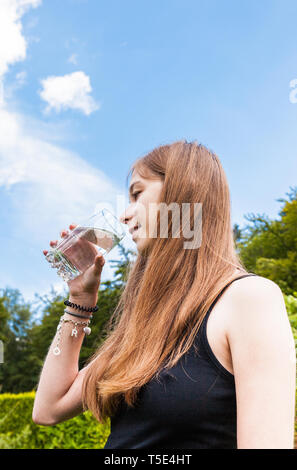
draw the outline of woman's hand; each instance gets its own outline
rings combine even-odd
[[[101,279],[101,274],[105,261],[102,255],[98,253],[95,258],[94,263],[81,274],[74,279],[67,282],[70,292],[71,298],[80,299],[88,298],[91,295],[97,297]],[[81,250],[97,250],[91,243],[81,238],[78,242]],[[75,265],[75,254],[77,250],[75,247],[67,250],[67,256],[71,262],[73,260]],[[61,238],[65,239],[69,236],[69,232],[66,230],[61,231]],[[50,246],[54,247],[58,244],[58,240],[54,241],[50,241]],[[68,227],[71,231],[77,226],[73,224]],[[44,255],[46,256],[48,252],[47,250],[43,250]]]

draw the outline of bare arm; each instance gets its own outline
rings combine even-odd
[[[74,325],[70,323],[63,323],[60,333],[60,355],[55,355],[53,351],[57,343],[58,335],[57,331],[50,347],[41,373],[33,407],[32,418],[36,424],[53,425],[71,418],[83,412],[81,396],[83,379],[88,366],[79,371],[79,356],[84,336],[82,326],[78,326],[78,336],[71,336],[71,331]],[[105,261],[102,255],[98,254],[94,259],[94,263],[83,273],[68,282],[70,293],[69,301],[87,307],[96,305],[101,278],[101,274]],[[90,251],[89,242],[80,238],[67,254],[70,261],[75,259],[77,246],[82,250]],[[68,230],[62,230],[61,239],[69,236]],[[58,240],[49,242],[52,247],[58,245]],[[70,307],[66,309],[73,313],[78,313],[76,309]],[[77,319],[71,315],[64,314],[66,319]],[[68,229],[73,230],[77,225],[71,224]],[[78,322],[84,320],[77,318]],[[48,253],[45,249],[44,256]],[[57,318],[57,326],[60,319]]]
[[[296,362],[294,341],[281,289],[273,282],[265,278],[246,278],[245,282],[235,288],[233,308],[228,319],[228,339],[231,351],[235,379],[237,403],[237,444],[239,449],[274,449],[293,448],[294,433],[296,371]]]
[[[83,412],[81,397],[81,389],[83,380],[87,367],[79,371],[78,367],[80,351],[85,334],[80,326],[77,328],[78,332],[77,337],[71,335],[71,331],[74,325],[70,323],[63,323],[61,334],[60,345],[61,352],[59,356],[52,354],[57,342],[57,332],[50,347],[40,376],[38,387],[35,398],[32,416],[33,421],[37,424],[48,425],[53,425],[57,423],[71,418]],[[69,300],[78,304],[88,306],[96,305],[97,297],[93,295],[78,299],[74,299],[70,296]],[[64,314],[65,318],[73,320],[77,318],[70,315]],[[78,313],[78,311],[68,306],[67,310]],[[84,321],[78,318],[77,321]],[[59,321],[57,317],[57,326]]]

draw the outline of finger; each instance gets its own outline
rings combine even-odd
[[[56,241],[50,241],[50,245],[51,247],[55,247],[58,243],[57,239]]]
[[[68,230],[65,230],[61,231],[61,235],[60,233],[61,238],[68,236],[69,234]]]
[[[100,274],[105,263],[105,261],[102,255],[100,254],[96,256],[94,264],[95,266],[95,274]]]
[[[98,254],[95,259],[95,263],[99,266],[103,265],[102,266],[105,264],[105,260],[102,254]]]
[[[69,229],[72,230],[78,225],[75,224],[71,224],[70,226],[69,224]]]
[[[47,255],[48,253],[48,251],[47,250],[43,250],[44,255]]]

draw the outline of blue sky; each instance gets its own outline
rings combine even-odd
[[[297,78],[297,4],[295,0],[149,0],[107,0],[1,0],[0,7],[0,169],[1,244],[0,287],[18,288],[26,300],[33,300],[35,292],[47,294],[52,286],[59,291],[65,284],[45,262],[42,252],[64,227],[92,213],[97,204],[114,204],[118,196],[127,197],[125,182],[128,169],[134,160],[159,145],[181,139],[197,140],[215,152],[221,160],[229,181],[232,207],[232,222],[245,226],[244,215],[253,212],[277,218],[281,204],[275,200],[285,196],[291,186],[296,186],[297,164],[297,103],[292,98],[291,81]],[[101,280],[112,277],[112,270],[107,261]],[[126,246],[136,247],[127,237]]]

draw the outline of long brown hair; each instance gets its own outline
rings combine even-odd
[[[164,238],[158,237],[150,240],[150,249],[149,256],[140,252],[135,260],[130,262],[127,279],[118,304],[108,324],[107,336],[103,343],[88,361],[88,368],[83,382],[82,397],[84,409],[89,409],[101,423],[113,414],[122,397],[129,406],[135,406],[138,390],[155,376],[158,380],[160,370],[164,368],[170,369],[188,351],[211,304],[227,282],[235,278],[235,269],[239,268],[243,274],[247,273],[236,251],[231,221],[229,188],[225,173],[218,157],[204,146],[195,142],[178,141],[168,145],[160,146],[135,162],[132,166],[128,175],[135,169],[144,178],[160,178],[163,182],[160,201],[169,205],[173,202],[182,203],[202,202],[202,243],[197,249],[183,249],[184,238]],[[172,220],[169,220],[168,231],[172,226]]]

